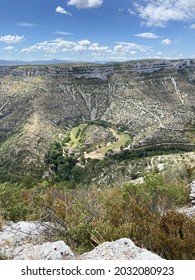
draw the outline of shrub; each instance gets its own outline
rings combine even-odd
[[[26,219],[28,211],[28,202],[26,201],[25,200],[23,196],[25,191],[21,187],[17,185],[13,185],[6,183],[0,185],[0,210],[4,218],[4,219],[8,220],[17,221],[21,220]]]
[[[168,209],[172,208],[175,206],[179,206],[184,205],[187,201],[187,191],[185,187],[181,184],[166,184],[162,175],[154,173],[146,176],[143,184],[136,184],[138,185],[131,184],[127,184],[122,187],[124,197],[130,197],[135,199],[136,203],[142,206],[146,207],[152,212],[163,212]]]
[[[1,209],[4,218],[9,218],[15,221],[21,220],[21,219],[50,221],[54,226],[54,232],[52,236],[52,240],[63,239],[76,252],[81,253],[90,250],[99,244],[104,241],[112,241],[124,237],[132,239],[136,245],[143,247],[160,255],[164,258],[171,259],[195,259],[195,220],[187,218],[185,215],[173,211],[172,205],[180,205],[185,199],[183,195],[183,188],[178,186],[166,185],[163,177],[158,174],[147,176],[144,184],[135,185],[127,184],[119,188],[118,186],[97,188],[96,186],[77,188],[72,189],[71,182],[64,182],[56,185],[52,185],[45,182],[29,189],[24,190],[21,186],[4,184],[0,185]],[[74,170],[79,173],[80,170]]]

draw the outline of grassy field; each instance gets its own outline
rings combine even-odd
[[[126,145],[127,142],[131,141],[131,137],[128,134],[119,132],[114,129],[110,128],[109,127],[110,132],[116,137],[117,141],[113,143],[109,144],[105,143],[105,144],[106,145],[101,147],[97,150],[96,146],[91,152],[94,159],[94,152],[97,151],[98,151],[97,155],[98,157],[98,154],[102,154],[103,156],[110,150],[116,149],[120,149],[122,146]],[[72,129],[70,133],[71,142],[73,146],[77,147],[81,144],[81,139],[84,128],[87,127],[87,124],[80,124]]]
[[[84,128],[88,125],[86,124],[81,124],[77,126],[72,129],[70,135],[71,140],[75,146],[78,146],[79,145],[80,137]]]
[[[127,141],[131,140],[131,138],[128,134],[124,133],[122,133],[120,134],[115,132],[115,135],[118,139],[118,141],[107,146],[100,148],[99,152],[100,150],[100,154],[101,152],[104,156],[109,150],[120,148],[127,143]]]

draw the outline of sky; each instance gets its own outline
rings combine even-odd
[[[24,61],[59,59],[69,61],[120,61],[155,58],[170,59],[195,58],[195,0],[141,0],[137,1],[131,0],[0,0],[0,59],[13,60],[26,60]]]

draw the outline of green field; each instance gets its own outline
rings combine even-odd
[[[126,143],[131,141],[131,137],[126,133],[122,133],[117,131],[117,130],[110,128],[109,129],[114,136],[118,139],[117,141],[112,143],[108,145],[105,145],[108,143],[104,143],[104,147],[102,144],[101,146],[98,150],[98,152],[102,154],[103,156],[110,150],[116,149],[120,149],[121,147],[126,145]],[[82,135],[84,128],[85,128],[89,125],[87,124],[80,124],[72,129],[70,133],[70,137],[71,141],[70,142],[73,146],[77,147],[80,145],[82,145],[81,140]],[[94,148],[91,152],[97,151],[95,150],[97,149],[95,146]],[[89,131],[88,132],[89,134]]]
[[[128,140],[129,142],[131,139],[131,138],[128,134],[124,133],[119,134],[118,132],[117,135],[117,136],[119,140],[116,142],[110,145],[103,147],[99,150],[101,154],[102,153],[104,155],[110,150],[118,148],[120,148],[126,144]]]
[[[86,124],[81,124],[77,126],[72,129],[70,134],[71,142],[76,146],[78,146],[79,145],[80,137],[84,128],[88,125]]]

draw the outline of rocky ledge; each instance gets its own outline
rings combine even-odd
[[[63,65],[53,66],[48,66],[40,65],[34,66],[30,65],[22,66],[0,66],[0,76],[10,75],[16,77],[38,76],[55,77],[69,77],[89,79],[93,78],[103,80],[107,80],[109,76],[115,73],[124,72],[129,72],[142,74],[143,73],[148,73],[148,74],[165,69],[170,69],[181,70],[186,67],[195,68],[195,60],[191,59],[184,59],[182,60],[177,60],[173,61],[165,60],[155,60],[151,61],[146,60],[138,61],[130,61],[123,63],[112,63],[101,65],[71,65],[61,66]],[[194,77],[192,77],[192,81],[194,81]]]
[[[189,197],[191,201],[192,205],[195,205],[195,181],[193,181],[190,185],[190,192]]]
[[[48,235],[52,232],[48,232],[48,223],[30,222],[22,222],[14,223],[12,222],[3,226],[0,232],[0,258],[19,260],[69,260],[73,259],[82,260],[153,260],[161,260],[161,257],[145,249],[137,247],[130,239],[124,238],[111,242],[106,242],[101,244],[91,251],[79,256],[74,254],[70,248],[62,240],[53,242],[46,242]]]

